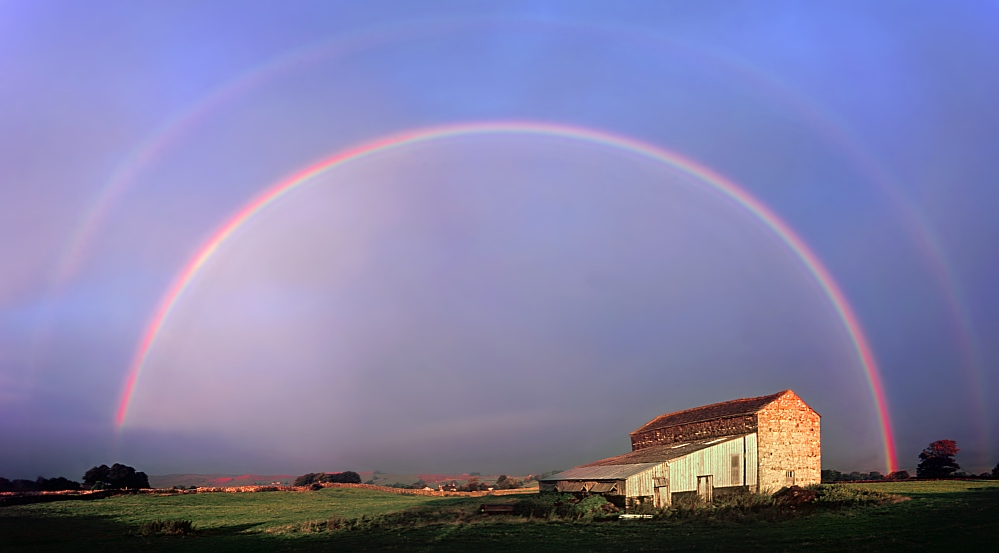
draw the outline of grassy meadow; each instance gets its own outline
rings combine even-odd
[[[311,492],[213,493],[174,495],[134,495],[87,501],[75,500],[0,508],[0,551],[318,551],[322,550],[375,551],[390,549],[408,551],[511,551],[515,550],[576,551],[845,551],[990,551],[999,539],[999,482],[941,481],[840,485],[844,488],[867,489],[905,496],[910,499],[876,506],[842,507],[768,517],[732,519],[709,509],[685,519],[641,520],[550,521],[510,516],[483,517],[474,513],[479,503],[513,503],[524,497],[450,498],[401,495],[361,489],[330,488]],[[181,519],[192,521],[194,531],[184,536],[143,532],[143,523]]]

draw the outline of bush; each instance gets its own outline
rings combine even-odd
[[[820,506],[843,507],[866,505],[878,505],[898,501],[902,497],[892,494],[848,486],[839,485],[829,486],[820,485],[811,487],[816,493],[813,503]]]
[[[146,522],[141,524],[139,530],[140,534],[145,535],[186,535],[193,532],[193,523],[189,520],[157,520]]]
[[[693,493],[681,495],[675,498],[671,506],[664,509],[645,509],[657,519],[675,521],[722,521],[740,523],[763,521],[775,521],[796,515],[785,509],[776,507],[776,500],[768,494],[742,492],[716,498],[712,503],[706,503]]]
[[[545,492],[532,497],[523,499],[515,503],[514,513],[521,516],[536,518],[548,518],[555,512],[556,507],[576,499],[571,495],[552,492]]]
[[[591,495],[580,499],[570,494],[562,494],[550,492],[545,492],[529,498],[522,499],[514,504],[514,514],[525,517],[533,518],[575,520],[590,520],[594,518],[617,512],[617,508],[601,495]]]
[[[575,517],[582,519],[591,519],[601,515],[609,511],[606,507],[609,503],[606,498],[600,495],[590,495],[580,500],[575,506]]]
[[[495,488],[500,490],[509,489],[515,489],[524,487],[523,481],[515,478],[509,477],[505,475],[500,475],[496,481]]]
[[[16,479],[12,481],[8,480],[5,478],[0,478],[0,491],[12,491],[16,492],[39,491],[39,487],[38,482],[25,479]]]
[[[296,486],[308,486],[315,483],[353,483],[360,484],[362,481],[358,473],[351,471],[347,471],[339,473],[310,473],[297,477],[293,485]]]
[[[39,476],[36,482],[40,491],[54,491],[77,490],[81,489],[80,483],[69,480],[64,477],[60,477],[48,479]]]

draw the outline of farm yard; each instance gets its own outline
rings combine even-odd
[[[477,514],[481,503],[506,504],[538,500],[538,495],[467,497],[439,497],[389,493],[363,488],[329,488],[306,492],[211,493],[122,495],[93,501],[76,500],[0,507],[0,551],[265,551],[376,550],[455,551],[479,550],[613,551],[790,551],[806,548],[810,551],[966,551],[983,550],[999,538],[999,481],[912,481],[828,486],[823,489],[830,498],[846,498],[830,507],[786,508],[756,502],[733,510],[727,506],[675,508],[657,512],[652,520],[621,520],[612,515],[577,518]],[[877,505],[850,505],[851,500],[868,492],[880,497],[892,493],[893,500]],[[190,521],[191,531],[172,536],[170,521]]]

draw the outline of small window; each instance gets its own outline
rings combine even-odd
[[[740,480],[741,472],[741,462],[739,454],[731,454],[731,485],[735,486],[741,484]]]

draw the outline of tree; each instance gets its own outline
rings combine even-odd
[[[293,484],[296,486],[307,486],[316,483],[353,483],[360,484],[362,481],[358,473],[351,471],[347,471],[340,473],[310,473],[297,477]]]
[[[991,474],[993,478],[999,478],[999,463],[997,463],[996,467],[992,469],[992,470]]]
[[[899,470],[890,473],[886,478],[886,480],[895,481],[902,481],[907,480],[911,478],[910,473],[906,470]]]
[[[467,481],[465,485],[461,487],[465,491],[477,491],[479,487],[479,483],[480,481],[479,477],[475,476],[470,476]]]
[[[116,463],[110,467],[103,465],[93,467],[84,474],[84,485],[92,488],[96,487],[119,489],[126,489],[149,488],[148,476],[143,472],[138,472],[132,467],[118,463]]]
[[[917,478],[947,478],[960,468],[954,458],[959,450],[954,440],[939,440],[932,443],[920,453],[919,457],[921,461],[917,467]]]
[[[322,473],[307,473],[296,478],[293,484],[295,486],[306,486],[310,485],[314,483],[318,483],[319,477],[323,475]]]
[[[496,488],[501,490],[505,489],[509,489],[522,488],[524,483],[521,480],[504,475],[500,475],[496,482]]]
[[[360,475],[353,471],[343,471],[345,472],[329,474],[328,473],[326,481],[336,483],[347,483],[360,484],[362,481]]]
[[[85,486],[92,487],[100,485],[103,487],[109,483],[109,474],[110,468],[106,465],[102,465],[93,467],[87,471],[83,477],[83,482]]]
[[[77,482],[68,480],[64,477],[60,477],[48,479],[39,476],[36,481],[39,490],[44,491],[81,490],[81,485]]]

